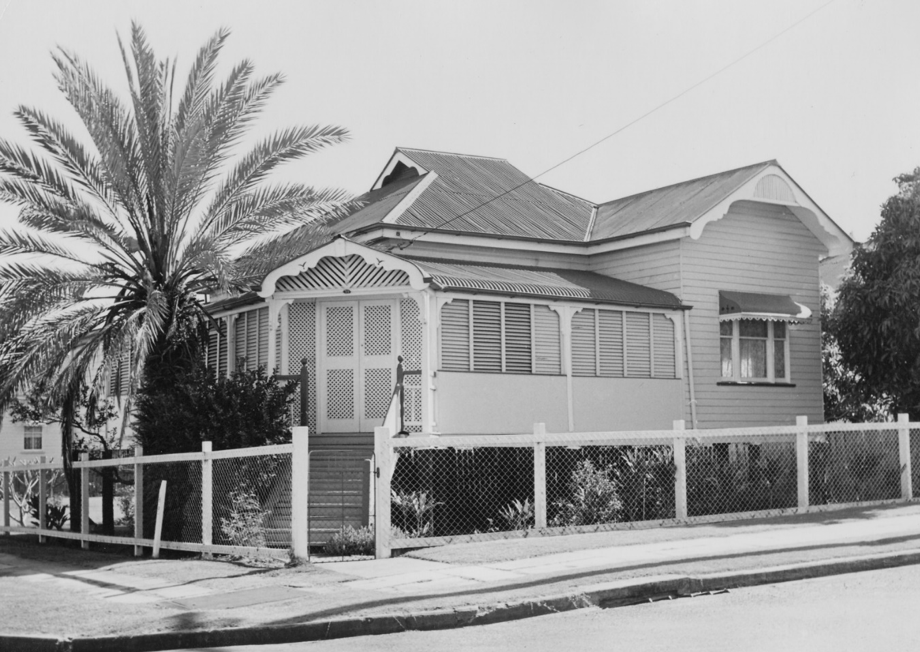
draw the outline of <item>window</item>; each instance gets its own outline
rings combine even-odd
[[[43,425],[26,425],[24,428],[24,439],[23,450],[41,450],[43,445],[42,438]]]
[[[117,366],[109,371],[109,396],[114,397],[125,395],[128,393],[130,380],[130,368],[133,362],[131,350],[127,350],[122,352],[119,356]]]
[[[205,362],[206,366],[215,371],[219,377],[225,376],[227,372],[228,354],[228,340],[226,332],[226,322],[224,318],[217,318],[217,328],[212,324],[209,330],[209,339],[207,348],[205,352]]]
[[[576,313],[572,319],[572,373],[576,376],[588,376],[658,378],[676,378],[676,350],[674,338],[674,324],[665,314],[628,311],[584,309]]]
[[[771,321],[752,319],[739,319],[732,321],[720,321],[720,344],[721,378],[735,382],[789,383],[789,347],[786,323],[781,321]]]
[[[561,374],[561,340],[558,314],[547,306],[520,302],[455,300],[444,305],[441,312],[441,369],[449,371],[468,371],[502,373],[545,374]]]
[[[235,326],[235,357],[238,364],[237,368],[243,370],[253,370],[261,366],[270,368],[268,360],[268,307],[236,314]]]

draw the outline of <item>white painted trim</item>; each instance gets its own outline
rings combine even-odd
[[[592,207],[591,217],[590,216],[588,225],[586,229],[584,240],[585,242],[589,242],[595,225],[599,207],[596,205]]]
[[[439,176],[434,172],[430,172],[417,183],[415,187],[403,197],[393,209],[383,218],[382,223],[393,224]]]
[[[852,247],[850,238],[801,188],[780,166],[774,164],[768,166],[752,177],[739,188],[723,199],[712,208],[694,221],[690,228],[690,237],[695,240],[699,239],[707,225],[726,216],[735,202],[745,200],[759,203],[786,206],[803,224],[828,250],[828,256],[839,255],[850,251]],[[777,176],[788,185],[795,199],[795,204],[780,202],[755,196],[755,188],[760,180],[769,175]]]
[[[680,335],[683,328],[683,320],[686,316],[681,312],[676,313],[664,313],[665,317],[669,319],[673,323],[675,346],[675,378],[680,379],[684,378],[683,369],[684,366],[683,361],[683,337]]]
[[[367,264],[389,270],[397,270],[405,272],[409,277],[411,289],[419,290],[428,286],[424,273],[413,263],[344,238],[340,237],[331,242],[312,251],[272,271],[266,276],[258,293],[260,297],[268,298],[275,294],[277,281],[284,276],[294,276],[317,265],[323,257],[344,257],[352,255],[358,256]],[[296,292],[290,295],[296,297]]]
[[[509,250],[587,256],[628,249],[671,240],[677,240],[690,235],[690,226],[683,226],[653,233],[646,233],[622,239],[603,242],[593,242],[570,241],[557,243],[531,240],[509,236],[466,235],[431,231],[423,232],[424,242],[452,244],[480,248],[491,248]],[[418,236],[419,232],[406,229],[405,235],[398,225],[379,227],[367,232],[353,236],[355,242],[365,242],[383,239],[411,239]],[[411,248],[406,250],[411,254]]]
[[[290,318],[289,314],[291,301],[284,301],[283,304],[280,317],[281,326],[281,366],[280,373],[286,375],[290,373],[289,369],[290,347]]]
[[[392,171],[398,163],[402,163],[408,167],[414,167],[419,171],[419,175],[429,172],[402,152],[396,149],[385,166],[372,185],[371,190],[375,190],[380,188],[383,181]]]
[[[424,319],[423,323],[422,360],[423,383],[422,404],[422,416],[423,430],[427,429],[431,432],[437,432],[438,395],[437,390],[437,371],[440,362],[439,353],[440,314],[438,306],[437,295],[429,289],[421,294],[420,317]]]

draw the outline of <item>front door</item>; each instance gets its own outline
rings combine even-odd
[[[318,343],[321,373],[319,383],[319,401],[320,431],[325,433],[372,432],[373,428],[382,424],[387,412],[395,382],[397,305],[395,301],[377,300],[342,302],[322,304]]]

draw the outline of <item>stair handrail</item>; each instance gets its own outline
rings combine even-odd
[[[404,437],[409,434],[405,426],[405,377],[412,375],[421,375],[421,370],[412,370],[406,371],[403,366],[403,356],[397,355],[396,380],[390,406],[384,421],[385,424],[389,421],[394,405],[398,411],[398,429],[394,436]]]
[[[276,378],[282,381],[298,382],[300,386],[300,426],[308,426],[308,397],[309,382],[308,365],[309,359],[305,357],[301,361],[301,369],[299,374],[291,375],[277,375]]]

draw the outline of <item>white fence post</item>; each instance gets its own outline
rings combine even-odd
[[[134,536],[137,541],[143,539],[143,522],[144,518],[143,503],[143,465],[139,458],[143,456],[143,446],[135,446],[134,453],[135,458],[134,469]],[[143,556],[143,546],[139,545],[134,545],[134,552],[135,556]]]
[[[808,508],[810,503],[809,498],[809,455],[808,420],[808,416],[796,416],[796,426],[802,428],[796,434],[797,485],[797,504],[800,509]]]
[[[535,528],[547,528],[546,465],[546,446],[543,437],[546,433],[545,423],[534,423],[534,434],[537,440],[534,446],[534,522]]]
[[[686,441],[683,431],[685,430],[685,420],[673,420],[673,428],[675,432],[680,432],[680,435],[675,435],[672,442],[673,448],[673,457],[675,468],[675,517],[678,519],[684,519],[688,518],[687,497]]]
[[[391,554],[390,542],[391,512],[390,499],[392,471],[391,466],[391,451],[390,430],[385,427],[375,427],[375,458],[376,466],[375,473],[376,477],[375,508],[375,558],[389,558]]]
[[[293,427],[293,433],[292,437],[293,445],[291,475],[291,543],[295,559],[309,560],[309,427],[305,426]]]
[[[912,500],[912,470],[910,444],[910,436],[909,415],[905,413],[900,413],[897,418],[898,424],[899,452],[901,475],[901,497],[905,500]]]
[[[39,543],[44,543],[46,538],[41,534],[47,528],[46,507],[47,498],[46,477],[46,473],[44,468],[39,468],[38,479],[38,508],[39,534],[38,539]],[[39,461],[42,466],[46,461],[46,456],[40,456]]]
[[[159,488],[155,526],[154,539],[153,543],[152,556],[155,559],[159,558],[159,554],[162,534],[162,525],[165,507],[165,501],[167,486],[167,480],[162,480]]]
[[[3,474],[3,524],[5,528],[9,528],[10,526],[10,490],[11,484],[10,471],[4,469]],[[9,529],[8,529],[3,533],[7,536],[11,536]],[[3,465],[6,466],[10,463],[4,460]]]
[[[202,506],[201,510],[202,520],[201,526],[202,530],[201,536],[202,544],[206,546],[212,545],[213,540],[213,462],[210,455],[212,451],[212,441],[202,441],[202,490],[201,494]],[[201,554],[203,559],[213,559],[212,552],[205,551]]]
[[[90,469],[84,466],[81,470],[81,534],[85,536],[90,533],[89,520],[89,483]],[[84,537],[81,541],[81,549],[89,549],[89,540]],[[80,454],[80,461],[85,462],[89,460],[89,454],[85,452]]]

